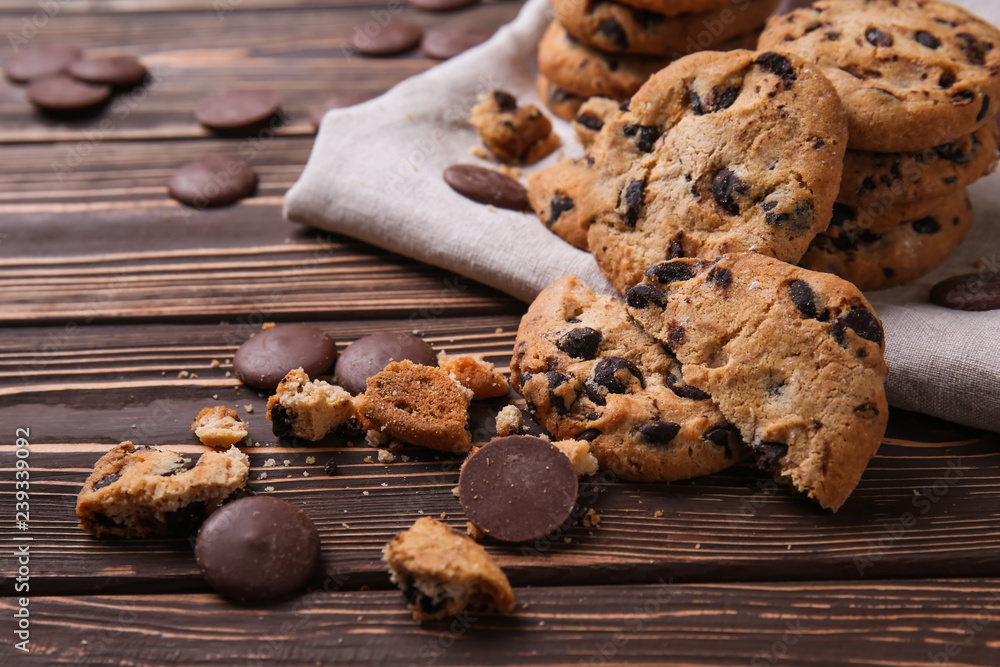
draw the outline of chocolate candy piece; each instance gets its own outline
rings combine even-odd
[[[445,182],[458,193],[474,201],[516,211],[525,211],[529,205],[526,189],[516,180],[497,171],[473,165],[461,164],[448,167],[443,174]]]
[[[400,54],[411,50],[419,44],[422,36],[422,31],[418,26],[395,19],[382,27],[371,21],[363,26],[356,26],[350,41],[350,47],[357,53],[368,56],[388,56]]]
[[[241,602],[265,602],[280,599],[302,588],[316,571],[320,558],[320,546],[318,532],[314,524],[300,508],[284,500],[267,496],[252,496],[227,504],[210,516],[201,527],[196,540],[195,553],[199,568],[209,585],[222,596]]]
[[[80,50],[74,47],[60,46],[48,46],[46,47],[30,47],[23,49],[16,55],[4,62],[4,72],[9,80],[18,83],[23,83],[35,78],[64,71],[73,62],[79,59],[82,55]]]
[[[90,83],[109,85],[122,88],[135,86],[143,82],[148,74],[147,69],[135,58],[128,56],[115,56],[111,57],[77,60],[70,65],[68,71],[76,79]]]
[[[972,311],[980,311],[1000,309],[1000,275],[993,273],[983,277],[975,272],[956,276],[946,279],[936,284],[932,289],[930,295],[930,301],[937,305],[948,308]]]
[[[28,100],[37,106],[45,110],[66,112],[91,109],[105,102],[110,98],[112,91],[111,87],[103,84],[97,85],[79,81],[65,74],[57,73],[33,79],[27,88],[26,93]]]
[[[473,4],[478,0],[407,0],[408,4],[419,10],[428,11],[451,11],[465,7]]]
[[[311,109],[310,114],[310,118],[314,126],[318,129],[322,119],[326,112],[335,109],[350,107],[360,104],[372,99],[372,95],[360,94],[346,94],[332,96],[326,99],[319,105]]]
[[[198,208],[203,208],[226,205],[249,196],[254,192],[257,182],[256,172],[244,161],[212,158],[187,163],[178,168],[172,176],[168,184],[169,194],[179,202]]]
[[[520,542],[543,537],[559,527],[569,517],[577,497],[578,489],[577,476],[567,456],[549,442],[529,436],[507,436],[488,443],[467,459],[460,473],[459,492],[460,501],[471,523],[492,537],[509,542]]]
[[[368,378],[378,374],[392,361],[408,360],[416,364],[428,366],[437,366],[436,354],[429,344],[417,336],[407,333],[382,332],[363,337],[350,344],[342,353],[336,363],[335,376],[338,384],[353,394],[360,394],[366,390]]]
[[[427,30],[423,37],[421,44],[422,51],[432,58],[441,59],[449,59],[485,42],[493,35],[494,29],[484,25],[458,21],[454,21],[435,26]]]
[[[336,343],[322,331],[312,326],[301,324],[284,324],[258,333],[241,345],[233,358],[233,364],[237,377],[246,384],[261,389],[274,390],[288,372],[301,367],[310,378],[314,378],[328,370],[337,358]]]
[[[256,128],[266,121],[278,110],[280,103],[277,94],[269,90],[231,90],[208,97],[200,102],[195,112],[195,117],[200,124],[211,129],[231,132]]]

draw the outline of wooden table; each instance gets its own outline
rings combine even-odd
[[[485,542],[515,586],[519,605],[512,616],[468,615],[447,623],[416,625],[380,561],[382,545],[421,515],[441,516],[460,529],[466,521],[454,495],[458,460],[413,447],[388,466],[369,462],[374,450],[333,437],[314,446],[287,446],[272,437],[264,412],[266,397],[239,385],[230,374],[232,353],[264,322],[315,322],[343,345],[367,332],[417,330],[439,350],[482,353],[505,370],[523,304],[467,279],[343,238],[283,222],[280,201],[308,158],[314,135],[306,112],[333,92],[378,93],[435,63],[417,55],[391,59],[348,58],[343,48],[353,26],[393,3],[338,0],[6,0],[0,8],[0,34],[38,33],[33,40],[77,44],[91,54],[138,54],[156,71],[156,83],[83,122],[51,121],[31,110],[20,88],[0,81],[0,318],[0,411],[5,436],[0,439],[0,609],[0,662],[4,665],[95,664],[608,664],[617,662],[698,665],[1000,665],[1000,436],[894,411],[887,437],[852,498],[833,516],[746,465],[700,480],[669,485],[585,482],[580,497],[602,517],[598,527],[573,526],[553,539],[522,547]],[[189,543],[183,539],[96,540],[76,526],[75,497],[95,460],[120,440],[201,452],[188,426],[200,407],[216,403],[237,407],[251,426],[252,489],[290,500],[310,513],[321,534],[326,586],[273,607],[237,607],[218,598],[199,576]],[[174,167],[193,158],[236,155],[248,145],[211,136],[193,122],[197,101],[220,88],[251,85],[274,88],[284,101],[288,123],[250,146],[261,183],[258,195],[233,207],[204,211],[184,209],[166,197],[165,184]],[[30,519],[27,531],[15,527],[15,429],[30,429]],[[517,1],[496,0],[457,14],[497,26],[516,15]],[[15,611],[29,598],[29,654],[17,650]],[[453,17],[403,10],[398,14],[426,26]],[[23,546],[29,547],[28,576],[16,581]],[[331,456],[340,466],[334,477],[322,473]]]

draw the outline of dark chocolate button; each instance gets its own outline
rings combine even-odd
[[[478,0],[407,0],[408,4],[419,10],[428,11],[451,11],[469,6],[475,3]]]
[[[317,529],[304,511],[287,501],[267,496],[251,496],[226,505],[211,515],[202,526],[196,539],[195,554],[199,568],[209,585],[223,597],[242,602],[265,602],[281,599],[303,588],[317,569],[320,558],[320,543]]]
[[[431,366],[437,366],[436,354],[429,344],[417,336],[406,333],[384,332],[362,337],[349,345],[340,355],[335,368],[335,376],[338,384],[353,394],[360,394],[366,390],[368,378],[380,373],[390,361],[408,360],[416,364]]]
[[[18,83],[23,83],[38,77],[65,71],[68,66],[82,56],[81,51],[75,47],[55,46],[31,47],[22,49],[19,53],[4,62],[4,73],[9,80]]]
[[[314,126],[318,129],[322,119],[326,112],[335,109],[350,107],[360,104],[372,99],[372,96],[363,94],[346,94],[329,97],[320,104],[310,110],[310,118]]]
[[[454,21],[441,24],[428,29],[424,35],[421,44],[422,51],[432,58],[441,59],[449,59],[485,42],[493,35],[494,29],[484,25],[459,21]]]
[[[350,43],[351,49],[362,55],[373,56],[388,56],[400,54],[414,49],[420,42],[422,35],[422,30],[417,26],[397,19],[385,25],[381,25],[375,22],[355,27]]]
[[[257,185],[257,176],[251,167],[244,161],[213,158],[191,162],[183,165],[174,172],[168,184],[168,191],[173,198],[182,203],[198,208],[203,208],[226,205],[251,195]]]
[[[445,182],[458,193],[476,202],[523,212],[528,206],[527,190],[521,184],[509,176],[493,170],[473,165],[460,164],[448,167],[443,174]]]
[[[27,98],[35,105],[43,109],[62,112],[84,110],[93,108],[107,101],[112,93],[111,87],[103,84],[92,84],[76,80],[67,74],[57,73],[33,79],[29,84],[26,91]]]
[[[105,84],[121,88],[134,86],[143,82],[147,75],[147,69],[137,59],[127,56],[115,56],[111,57],[77,60],[70,65],[68,71],[75,78],[90,83]]]
[[[312,326],[301,324],[283,324],[256,334],[241,345],[233,358],[233,364],[237,377],[246,384],[261,389],[274,390],[289,371],[302,367],[306,374],[313,378],[327,371],[337,358],[336,343],[322,331]]]
[[[461,471],[459,483],[460,501],[470,521],[492,537],[509,542],[521,542],[545,536],[560,526],[569,517],[577,498],[578,488],[577,476],[567,456],[549,442],[529,436],[507,436],[490,442],[468,458]]]
[[[1000,309],[1000,274],[993,273],[983,276],[976,273],[957,275],[936,284],[932,289],[930,295],[931,302],[940,306],[955,309],[973,311],[980,311]]]
[[[280,103],[277,94],[269,90],[231,90],[208,97],[200,102],[195,113],[197,121],[204,126],[212,129],[224,131],[235,131],[255,128],[269,119],[278,110]]]

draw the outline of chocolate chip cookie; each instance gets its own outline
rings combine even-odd
[[[960,190],[954,194],[938,200],[925,216],[905,223],[879,234],[831,223],[831,228],[815,238],[799,265],[812,270],[833,273],[853,283],[862,290],[877,290],[908,282],[924,275],[934,269],[949,256],[967,235],[973,223],[973,212],[966,190]]]
[[[532,208],[546,227],[571,244],[583,250],[587,249],[587,232],[595,206],[590,200],[595,175],[592,161],[587,158],[565,160],[551,167],[528,176],[528,197]],[[593,99],[605,98],[593,98],[585,104],[590,105]]]
[[[1000,30],[959,7],[935,0],[821,0],[810,6],[771,19],[760,39],[759,48],[794,53],[822,69],[836,88],[849,115],[850,148],[881,152],[908,152],[953,141],[973,132],[996,113],[1000,96],[1000,47]]]
[[[549,110],[556,116],[564,120],[571,121],[576,115],[581,106],[586,100],[586,96],[560,87],[549,80],[540,72],[536,80],[536,91],[539,97]]]
[[[745,4],[745,0],[621,0],[621,4],[640,9],[645,9],[663,14],[667,16],[673,16],[685,13],[700,13],[715,9],[730,7],[734,9]]]
[[[731,466],[747,453],[735,428],[724,418],[707,394],[686,383],[680,365],[669,350],[652,338],[628,316],[623,305],[613,298],[595,295],[575,276],[562,276],[539,294],[520,323],[511,364],[511,384],[525,397],[529,411],[537,421],[558,439],[586,440],[602,468],[610,470],[622,479],[636,481],[671,481],[708,474]]]
[[[589,153],[595,159],[593,183],[589,185],[593,210],[581,213],[593,220],[588,231],[588,247],[613,285],[621,291],[639,281],[647,267],[674,257],[716,257],[727,252],[754,252],[797,263],[815,235],[827,227],[840,180],[847,137],[846,117],[827,78],[795,57],[772,52],[737,51],[703,52],[682,58],[652,77],[617,115],[604,125]]]
[[[685,380],[696,389],[708,393],[726,420],[734,424],[754,451],[759,467],[775,471],[827,508],[836,512],[853,490],[884,435],[888,415],[884,384],[888,371],[883,359],[884,337],[881,323],[857,287],[834,276],[805,270],[755,253],[725,255],[714,261],[683,259],[652,265],[642,282],[627,291],[627,311],[655,338],[672,351],[681,363]]]
[[[602,97],[590,97],[581,107],[572,122],[577,138],[586,152],[592,146],[604,124],[613,118],[621,105],[615,100]]]
[[[762,25],[781,0],[742,0],[738,8],[723,7],[696,13],[687,13],[669,17],[661,13],[632,7],[608,0],[599,2],[588,0],[553,0],[552,4],[557,20],[579,41],[606,52],[655,55],[677,58],[683,55],[708,49],[716,49],[727,41]]]

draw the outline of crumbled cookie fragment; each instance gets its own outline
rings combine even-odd
[[[470,120],[487,149],[503,162],[529,164],[535,163],[553,152],[561,144],[558,135],[552,134],[552,125],[548,118],[534,105],[519,107],[514,96],[503,91],[496,90],[481,96],[472,111]]]
[[[592,97],[583,103],[573,121],[573,127],[580,142],[586,151],[590,148],[604,124],[613,118],[615,114],[619,111],[620,103],[607,97]]]
[[[368,379],[366,392],[359,398],[359,408],[365,417],[382,432],[405,442],[441,451],[458,452],[468,451],[471,445],[471,435],[467,428],[468,409],[473,393],[459,384],[440,368],[420,365],[405,360],[388,364],[383,371]]]
[[[475,401],[507,395],[509,388],[508,382],[501,372],[496,371],[493,363],[485,361],[481,355],[466,354],[450,356],[442,350],[437,356],[438,366],[464,387],[472,391]]]
[[[81,528],[97,536],[112,535],[131,537],[170,533],[189,534],[195,533],[201,522],[229,496],[245,486],[249,476],[249,458],[235,447],[223,452],[207,451],[195,463],[177,453],[148,446],[137,446],[126,440],[98,460],[78,496],[76,508]]]
[[[487,535],[486,533],[474,525],[471,521],[466,521],[466,533],[474,540],[478,541],[484,539]],[[457,491],[455,495],[457,496]]]
[[[366,441],[369,446],[379,448],[389,443],[390,439],[388,436],[376,429],[368,429],[366,432]]]
[[[383,556],[390,569],[392,581],[402,589],[414,618],[419,621],[441,619],[465,610],[510,613],[515,605],[514,593],[504,573],[484,549],[468,537],[429,517],[419,518],[407,531],[398,534],[385,548]]]
[[[563,452],[570,460],[578,476],[593,475],[598,471],[599,467],[597,459],[590,451],[590,443],[583,440],[578,440],[571,439],[567,440],[562,440],[551,443]]]
[[[353,399],[349,393],[340,387],[320,380],[311,380],[301,367],[288,373],[278,386],[275,394],[267,400],[267,418],[272,421],[272,430],[276,436],[291,435],[313,441],[323,438],[328,432],[346,422],[356,415]]]
[[[378,461],[381,463],[390,463],[395,461],[395,455],[385,449],[378,449]]]
[[[242,421],[236,411],[223,405],[219,405],[212,407],[207,407],[201,410],[190,427],[202,443],[210,447],[219,448],[227,448],[243,440],[248,434],[246,423]]]
[[[506,405],[497,414],[495,420],[497,435],[502,437],[504,436],[520,434],[524,424],[523,416],[519,408],[514,405]]]

